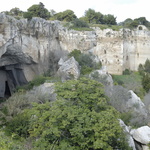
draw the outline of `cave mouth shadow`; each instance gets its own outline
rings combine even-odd
[[[9,98],[11,95],[10,89],[8,83],[8,81],[5,81],[5,92],[4,96],[5,98]]]
[[[28,83],[25,77],[22,66],[20,64],[17,64],[13,65],[9,65],[1,67],[0,68],[0,100],[4,98],[5,100],[5,98],[9,98],[12,94],[13,93],[15,92],[16,87],[24,85]]]

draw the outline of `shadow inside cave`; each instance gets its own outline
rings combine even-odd
[[[0,67],[0,98],[6,98],[10,97],[15,90],[15,89],[17,86],[21,86],[27,84],[27,81],[24,74],[22,67],[20,64],[15,64],[13,65],[9,65]]]

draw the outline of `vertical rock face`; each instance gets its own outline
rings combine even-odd
[[[48,70],[49,62],[49,52],[53,50],[60,50],[59,42],[58,40],[58,36],[57,21],[51,22],[45,20],[40,18],[34,18],[30,21],[25,20],[27,19],[17,20],[12,17],[1,14],[0,14],[0,67],[12,65],[21,64],[23,69],[23,71],[27,80],[31,80],[35,75],[35,74],[39,74],[43,73]]]
[[[75,49],[79,49],[83,52],[88,51],[93,52],[93,54],[97,55],[102,62],[103,65],[107,67],[108,72],[112,74],[122,74],[122,72],[126,69],[130,69],[137,72],[139,64],[144,64],[147,58],[150,59],[150,31],[144,26],[140,25],[137,29],[133,30],[127,29],[122,29],[118,31],[114,31],[111,29],[100,30],[99,28],[94,28],[93,27],[94,31],[81,31],[67,30],[67,29],[59,31],[60,41],[61,47],[66,50],[71,51]]]
[[[12,87],[14,87],[19,86],[24,84],[33,79],[35,75],[37,75],[42,74],[48,70],[49,66],[49,57],[50,51],[56,51],[61,49],[60,46],[58,39],[58,31],[57,27],[58,21],[50,22],[40,18],[34,18],[30,21],[25,20],[27,19],[17,20],[12,17],[1,14],[0,15],[0,71],[2,78],[1,76],[0,83],[0,97],[4,97],[6,89],[6,87],[11,94],[11,92]],[[5,80],[1,81],[3,77]]]
[[[102,30],[101,30],[98,28],[94,28],[94,31],[78,31],[70,30],[64,29],[66,30],[60,30],[59,33],[60,38],[60,43],[62,48],[69,51],[69,52],[75,49],[81,50],[83,52],[91,52],[96,55],[97,55],[100,60],[101,60],[103,65],[108,67],[107,68],[108,72],[114,74],[121,74],[123,69],[123,32],[122,30],[118,31],[114,31],[110,29]]]
[[[0,67],[5,69],[5,66],[14,65],[20,64],[25,77],[27,81],[32,80],[35,75],[41,74],[45,72],[49,69],[49,59],[50,51],[66,51],[70,52],[75,49],[79,49],[83,52],[91,52],[99,57],[104,67],[105,65],[109,73],[114,74],[122,74],[123,70],[127,69],[136,70],[138,69],[138,65],[145,62],[147,58],[150,58],[150,32],[143,26],[138,27],[136,30],[122,29],[118,31],[113,31],[112,29],[108,29],[102,30],[98,28],[93,28],[93,31],[79,31],[69,30],[61,26],[60,21],[47,21],[43,19],[39,18],[34,18],[28,22],[26,19],[17,20],[12,17],[0,14]]]
[[[124,38],[123,45],[124,50],[122,51],[124,52],[123,56],[123,64],[124,68],[127,68],[133,70],[138,70],[139,63],[144,64],[147,58],[150,59],[150,31],[147,30],[146,27],[142,26],[140,26],[136,29],[138,30],[130,30],[128,29],[124,30],[123,34]]]

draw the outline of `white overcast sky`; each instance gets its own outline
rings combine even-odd
[[[86,9],[91,8],[102,13],[103,14],[111,14],[117,17],[117,22],[119,22],[123,21],[128,18],[134,19],[140,17],[146,17],[147,20],[150,21],[150,0],[3,0],[0,5],[0,12],[8,10],[6,11],[8,11],[13,8],[17,7],[21,10],[23,11],[27,11],[28,8],[34,4],[39,4],[39,2],[42,2],[48,10],[51,10],[52,9],[56,11],[57,12],[63,11],[67,9],[70,9],[74,11],[78,18],[84,15],[85,10],[88,10]]]

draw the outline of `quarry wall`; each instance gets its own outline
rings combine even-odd
[[[102,30],[98,28],[93,28],[93,31],[81,31],[69,30],[61,25],[61,22],[57,21],[47,21],[43,19],[39,18],[34,18],[29,21],[25,19],[18,20],[12,17],[0,14],[0,68],[4,68],[9,65],[15,65],[20,64],[27,80],[27,81],[32,80],[35,75],[43,74],[45,72],[49,69],[49,60],[51,51],[67,51],[68,53],[76,49],[80,50],[85,53],[90,52],[97,56],[101,61],[104,66],[106,66],[108,73],[115,74],[122,74],[123,70],[128,69],[135,71],[137,70],[140,63],[144,64],[144,63],[148,57],[150,60],[150,31],[143,26],[134,30],[122,29],[118,31],[114,31],[109,29]]]

